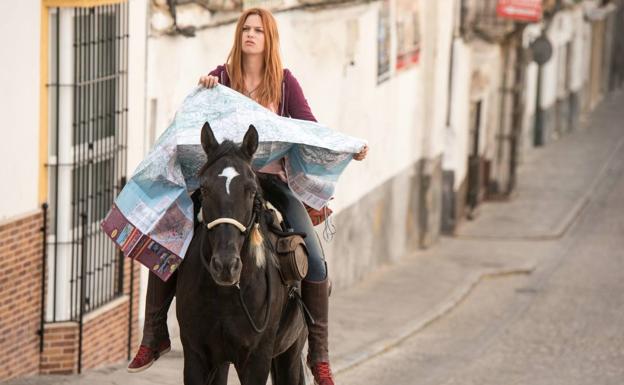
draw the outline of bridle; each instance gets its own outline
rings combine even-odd
[[[222,224],[227,224],[235,226],[245,237],[244,244],[248,244],[251,231],[254,227],[259,227],[259,222],[260,214],[263,209],[263,204],[258,192],[254,197],[254,204],[251,217],[248,225],[246,226],[234,218],[224,217],[217,218],[209,223],[205,224],[206,231],[202,232],[200,244],[200,259],[202,264],[210,275],[210,270],[204,253],[205,247],[205,242],[209,231],[215,227]],[[270,300],[272,295],[271,274],[271,269],[268,263],[265,267],[265,273],[267,289],[265,301],[266,310],[264,322],[262,326],[258,327],[255,323],[243,299],[243,292],[240,286],[240,282],[236,282],[233,286],[238,288],[240,303],[253,329],[257,333],[261,333],[266,330],[270,316]],[[203,224],[204,221],[201,209],[200,208],[199,219]]]
[[[210,230],[214,227],[220,224],[230,224],[236,226],[244,235],[247,231],[247,227],[235,219],[231,218],[223,217],[215,220],[207,224],[206,225],[207,229]]]
[[[235,226],[245,237],[247,241],[247,239],[253,226],[259,224],[256,206],[255,203],[250,220],[248,225],[244,225],[239,221],[233,218],[227,217],[221,217],[214,220],[206,224],[205,225],[208,231],[221,224],[229,224]],[[200,208],[200,212],[198,215],[200,221],[203,222],[204,220],[202,211]],[[259,199],[256,194],[254,200]]]

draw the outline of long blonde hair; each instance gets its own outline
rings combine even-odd
[[[257,97],[255,99],[262,105],[268,108],[271,105],[278,106],[282,95],[281,85],[283,77],[283,69],[279,49],[279,36],[276,22],[272,14],[267,10],[259,8],[253,8],[245,11],[241,14],[236,27],[235,36],[233,46],[227,58],[227,66],[230,83],[231,88],[241,93],[245,92],[245,88],[243,75],[242,36],[244,23],[249,15],[257,15],[261,18],[263,26],[265,38],[264,61],[264,71],[263,78],[256,92]]]

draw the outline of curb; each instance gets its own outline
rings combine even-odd
[[[480,282],[488,278],[502,277],[502,276],[522,274],[530,274],[536,269],[536,263],[533,262],[523,267],[491,269],[474,272],[460,285],[445,300],[435,307],[413,322],[400,329],[391,337],[377,341],[368,347],[366,350],[341,356],[334,359],[334,374],[340,374],[346,372],[380,355],[393,348],[447,314],[462,303],[476,287]]]

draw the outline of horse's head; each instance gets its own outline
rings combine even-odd
[[[218,143],[207,121],[202,128],[201,137],[202,146],[207,156],[207,161],[200,171],[199,176],[202,200],[202,217],[207,230],[203,236],[208,238],[209,250],[203,250],[206,242],[202,242],[202,253],[210,251],[211,258],[207,268],[217,284],[227,286],[239,283],[242,268],[241,256],[244,252],[243,247],[247,244],[251,248],[262,250],[262,238],[256,225],[259,214],[259,184],[250,164],[258,145],[258,133],[251,124],[240,147],[228,140]],[[264,265],[264,255],[254,255],[258,265]]]

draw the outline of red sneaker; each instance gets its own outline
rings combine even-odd
[[[317,362],[311,369],[316,385],[334,385],[333,376],[330,367],[329,362]]]
[[[130,363],[127,368],[127,371],[133,373],[139,372],[145,370],[151,366],[158,358],[167,353],[171,350],[171,345],[169,339],[160,343],[157,349],[153,349],[145,345],[140,345],[139,349],[133,360]]]

